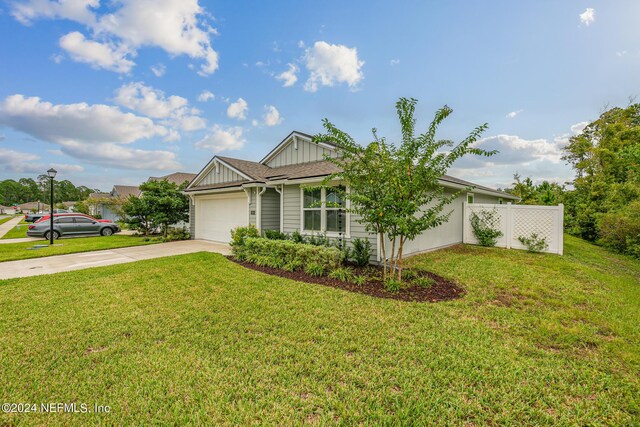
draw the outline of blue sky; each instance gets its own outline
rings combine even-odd
[[[418,126],[426,127],[435,109],[447,103],[455,112],[440,129],[439,137],[461,139],[475,126],[487,122],[490,127],[479,145],[501,151],[491,159],[467,159],[458,163],[450,174],[497,188],[510,184],[514,172],[536,179],[570,180],[573,172],[560,159],[563,143],[607,106],[624,105],[639,92],[640,60],[640,1],[613,1],[464,2],[460,1],[348,2],[253,1],[235,2],[185,0],[20,0],[0,3],[0,179],[35,176],[53,165],[60,170],[59,178],[108,191],[113,184],[138,184],[147,178],[177,171],[198,172],[214,154],[258,160],[293,129],[309,133],[321,132],[321,119],[327,117],[362,143],[369,143],[372,126],[392,140],[400,134],[393,105],[401,95],[419,99]]]

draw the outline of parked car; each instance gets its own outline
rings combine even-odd
[[[32,213],[25,215],[24,221],[27,222],[35,222],[37,221],[45,215],[47,214],[43,212],[39,212],[37,213]]]
[[[80,235],[96,235],[109,236],[121,231],[120,227],[116,224],[107,220],[98,220],[87,215],[81,214],[54,214],[53,237],[57,239],[63,236]],[[34,237],[42,237],[46,239],[50,238],[51,229],[49,220],[51,216],[47,215],[28,227],[27,236]]]

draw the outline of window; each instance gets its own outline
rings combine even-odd
[[[322,201],[322,189],[317,189],[309,190],[305,189],[303,197],[303,229],[311,231],[321,231]]]
[[[93,220],[90,219],[85,217],[75,217],[75,222],[78,223],[93,223]]]
[[[302,224],[303,231],[309,231],[333,233],[345,233],[347,229],[347,225],[346,202],[343,196],[344,187],[329,187],[331,188],[313,189],[303,189]]]
[[[54,222],[59,224],[68,223],[73,223],[73,218],[71,217],[64,217],[60,218],[56,218]]]
[[[468,193],[467,196],[467,203],[469,204],[473,204],[474,202],[474,194],[472,193]]]

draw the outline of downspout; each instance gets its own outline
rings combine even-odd
[[[261,201],[262,195],[267,189],[267,187],[263,187],[261,191],[257,193],[257,197],[256,218],[256,225],[257,229],[261,232],[262,231],[261,227],[262,223],[261,218]]]
[[[280,232],[283,232],[283,222],[284,224],[283,217],[283,205],[284,207],[283,200],[284,188],[284,184],[281,184],[280,189],[276,186],[274,187],[275,191],[279,193],[280,197]]]
[[[250,225],[250,213],[251,197],[251,193],[252,189],[243,187],[243,189],[245,192],[247,196],[248,209],[247,212],[247,226]]]

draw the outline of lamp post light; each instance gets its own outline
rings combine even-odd
[[[50,245],[54,245],[54,191],[53,182],[57,172],[55,169],[51,168],[46,172],[50,180],[50,230],[49,235]]]

